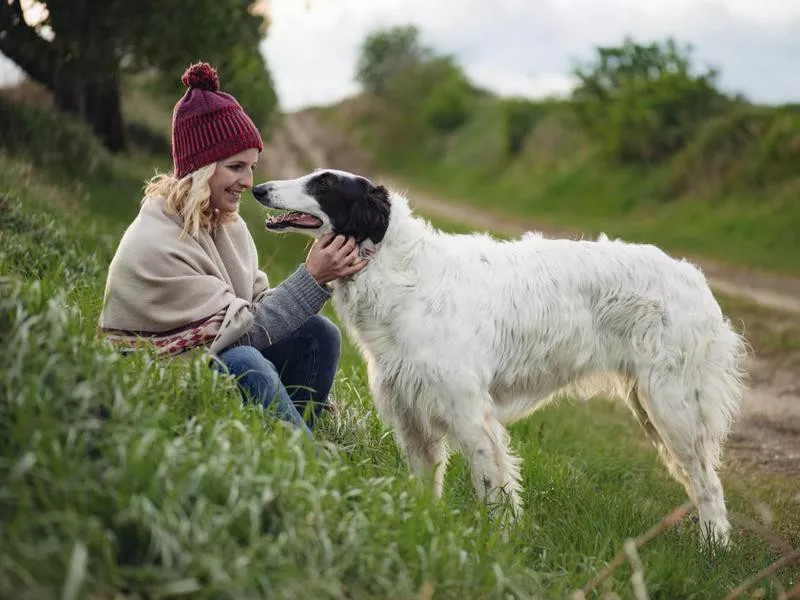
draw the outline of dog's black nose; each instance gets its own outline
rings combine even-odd
[[[262,204],[269,204],[269,197],[271,192],[275,189],[275,185],[271,183],[264,183],[259,185],[252,188],[252,192],[257,201]]]

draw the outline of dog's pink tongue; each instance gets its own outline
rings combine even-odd
[[[318,218],[308,214],[299,212],[288,212],[290,213],[285,213],[270,219],[270,223],[275,224],[282,223],[314,227],[321,225],[321,221]]]
[[[321,224],[321,221],[317,218],[311,215],[300,213],[292,216],[289,220],[293,223],[300,225],[311,226],[317,226]]]

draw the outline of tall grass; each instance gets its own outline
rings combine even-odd
[[[244,409],[229,380],[212,373],[201,358],[172,364],[155,361],[152,357],[121,358],[87,334],[76,311],[66,306],[63,296],[46,297],[37,285],[13,289],[2,302],[3,344],[16,350],[2,360],[4,400],[2,407],[2,483],[0,499],[3,514],[1,590],[42,596],[72,589],[102,593],[114,590],[167,596],[190,592],[207,597],[313,597],[342,595],[346,585],[358,596],[413,595],[419,581],[434,573],[443,592],[507,590],[521,574],[515,569],[499,580],[492,568],[478,566],[479,549],[490,537],[489,528],[471,528],[450,509],[432,502],[400,473],[355,457],[348,463],[335,455],[318,461],[300,439],[271,424],[258,410]],[[513,565],[509,549],[503,560]]]

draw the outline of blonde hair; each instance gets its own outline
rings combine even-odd
[[[158,174],[146,182],[143,203],[152,197],[161,197],[165,199],[165,208],[167,213],[181,217],[184,224],[180,237],[184,238],[188,236],[197,237],[201,231],[210,232],[221,225],[237,220],[238,213],[223,212],[214,209],[211,204],[211,196],[209,181],[216,169],[218,163],[214,162],[198,169],[179,179],[171,174]]]

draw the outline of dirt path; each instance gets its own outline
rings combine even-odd
[[[738,471],[763,471],[800,476],[800,279],[743,269],[696,257],[687,257],[700,266],[716,292],[759,305],[762,309],[748,312],[743,319],[746,332],[757,332],[760,340],[775,336],[788,336],[796,342],[783,350],[760,351],[747,361],[750,381],[741,416],[729,441],[726,457],[728,468]],[[308,112],[287,114],[272,141],[267,146],[261,161],[264,171],[273,177],[294,177],[319,167],[339,168],[366,174],[372,179],[407,193],[411,206],[422,215],[504,235],[517,236],[526,231],[537,230],[550,237],[581,238],[580,231],[546,227],[529,220],[515,218],[472,206],[432,197],[384,175],[378,174],[345,137],[324,127]]]

